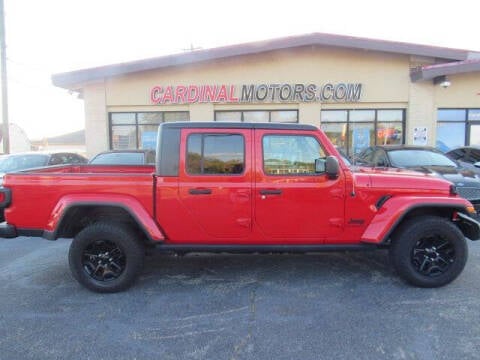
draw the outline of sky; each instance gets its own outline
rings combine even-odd
[[[69,133],[84,128],[83,102],[65,89],[54,87],[51,83],[51,75],[56,73],[171,54],[180,53],[191,47],[209,48],[246,42],[318,32],[364,37],[480,51],[480,23],[478,19],[480,5],[476,0],[439,1],[315,0],[276,1],[264,0],[221,1],[175,0],[171,1],[137,0],[128,1],[118,0],[4,0],[6,23],[9,121],[21,127],[32,140]]]

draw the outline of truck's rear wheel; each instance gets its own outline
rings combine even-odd
[[[423,216],[410,220],[401,226],[393,237],[390,252],[391,260],[396,270],[404,280],[414,285],[422,287],[439,287],[449,283],[459,276],[465,266],[468,255],[468,249],[464,235],[453,223],[446,219],[433,216]]]
[[[133,231],[124,225],[107,222],[99,222],[91,225],[79,232],[72,242],[69,252],[69,263],[72,274],[84,287],[96,292],[116,292],[124,290],[132,285],[142,269],[145,253],[144,247],[137,239]]]

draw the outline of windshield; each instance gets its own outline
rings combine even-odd
[[[139,165],[144,164],[144,153],[126,152],[128,153],[108,153],[100,154],[90,161],[91,164],[106,165]]]
[[[388,152],[392,166],[397,167],[408,167],[431,166],[437,166],[458,167],[455,163],[443,154],[435,152],[428,150],[393,150]]]
[[[3,173],[32,168],[46,166],[49,156],[44,154],[30,154],[26,155],[11,155],[7,157],[7,158],[0,162],[0,172],[4,172]]]

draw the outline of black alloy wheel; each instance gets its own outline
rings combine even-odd
[[[91,224],[78,233],[72,241],[69,252],[69,263],[72,274],[79,283],[88,289],[96,292],[111,293],[124,290],[131,286],[142,271],[145,253],[144,244],[138,240],[138,234],[130,227],[125,224],[105,221]]]
[[[417,241],[412,251],[411,257],[412,264],[420,274],[431,277],[435,277],[440,276],[448,271],[450,267],[455,261],[455,247],[449,240],[439,236],[432,235]]]
[[[85,249],[82,256],[82,262],[83,268],[89,276],[98,281],[111,281],[118,278],[124,271],[126,267],[126,257],[120,247],[111,241],[104,240],[100,240],[91,244],[87,247]]]
[[[457,278],[464,269],[468,256],[468,249],[464,235],[454,223],[447,218],[435,216],[416,216],[406,221],[393,233],[390,249],[390,258],[398,274],[409,283],[421,287],[439,287],[447,284]]]

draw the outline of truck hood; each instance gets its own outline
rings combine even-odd
[[[453,183],[459,187],[469,187],[480,188],[480,180],[474,172],[467,169],[462,168],[458,168],[446,166],[423,166],[419,167],[412,167],[407,169],[412,170],[426,174],[433,175],[440,178],[443,178]]]
[[[377,188],[396,190],[394,189],[412,190],[416,190],[420,192],[426,192],[437,191],[450,193],[450,187],[452,182],[436,175],[437,174],[419,172],[407,169],[387,168],[377,168],[363,167],[359,166],[351,169],[356,179],[357,186],[366,186],[372,188]]]

